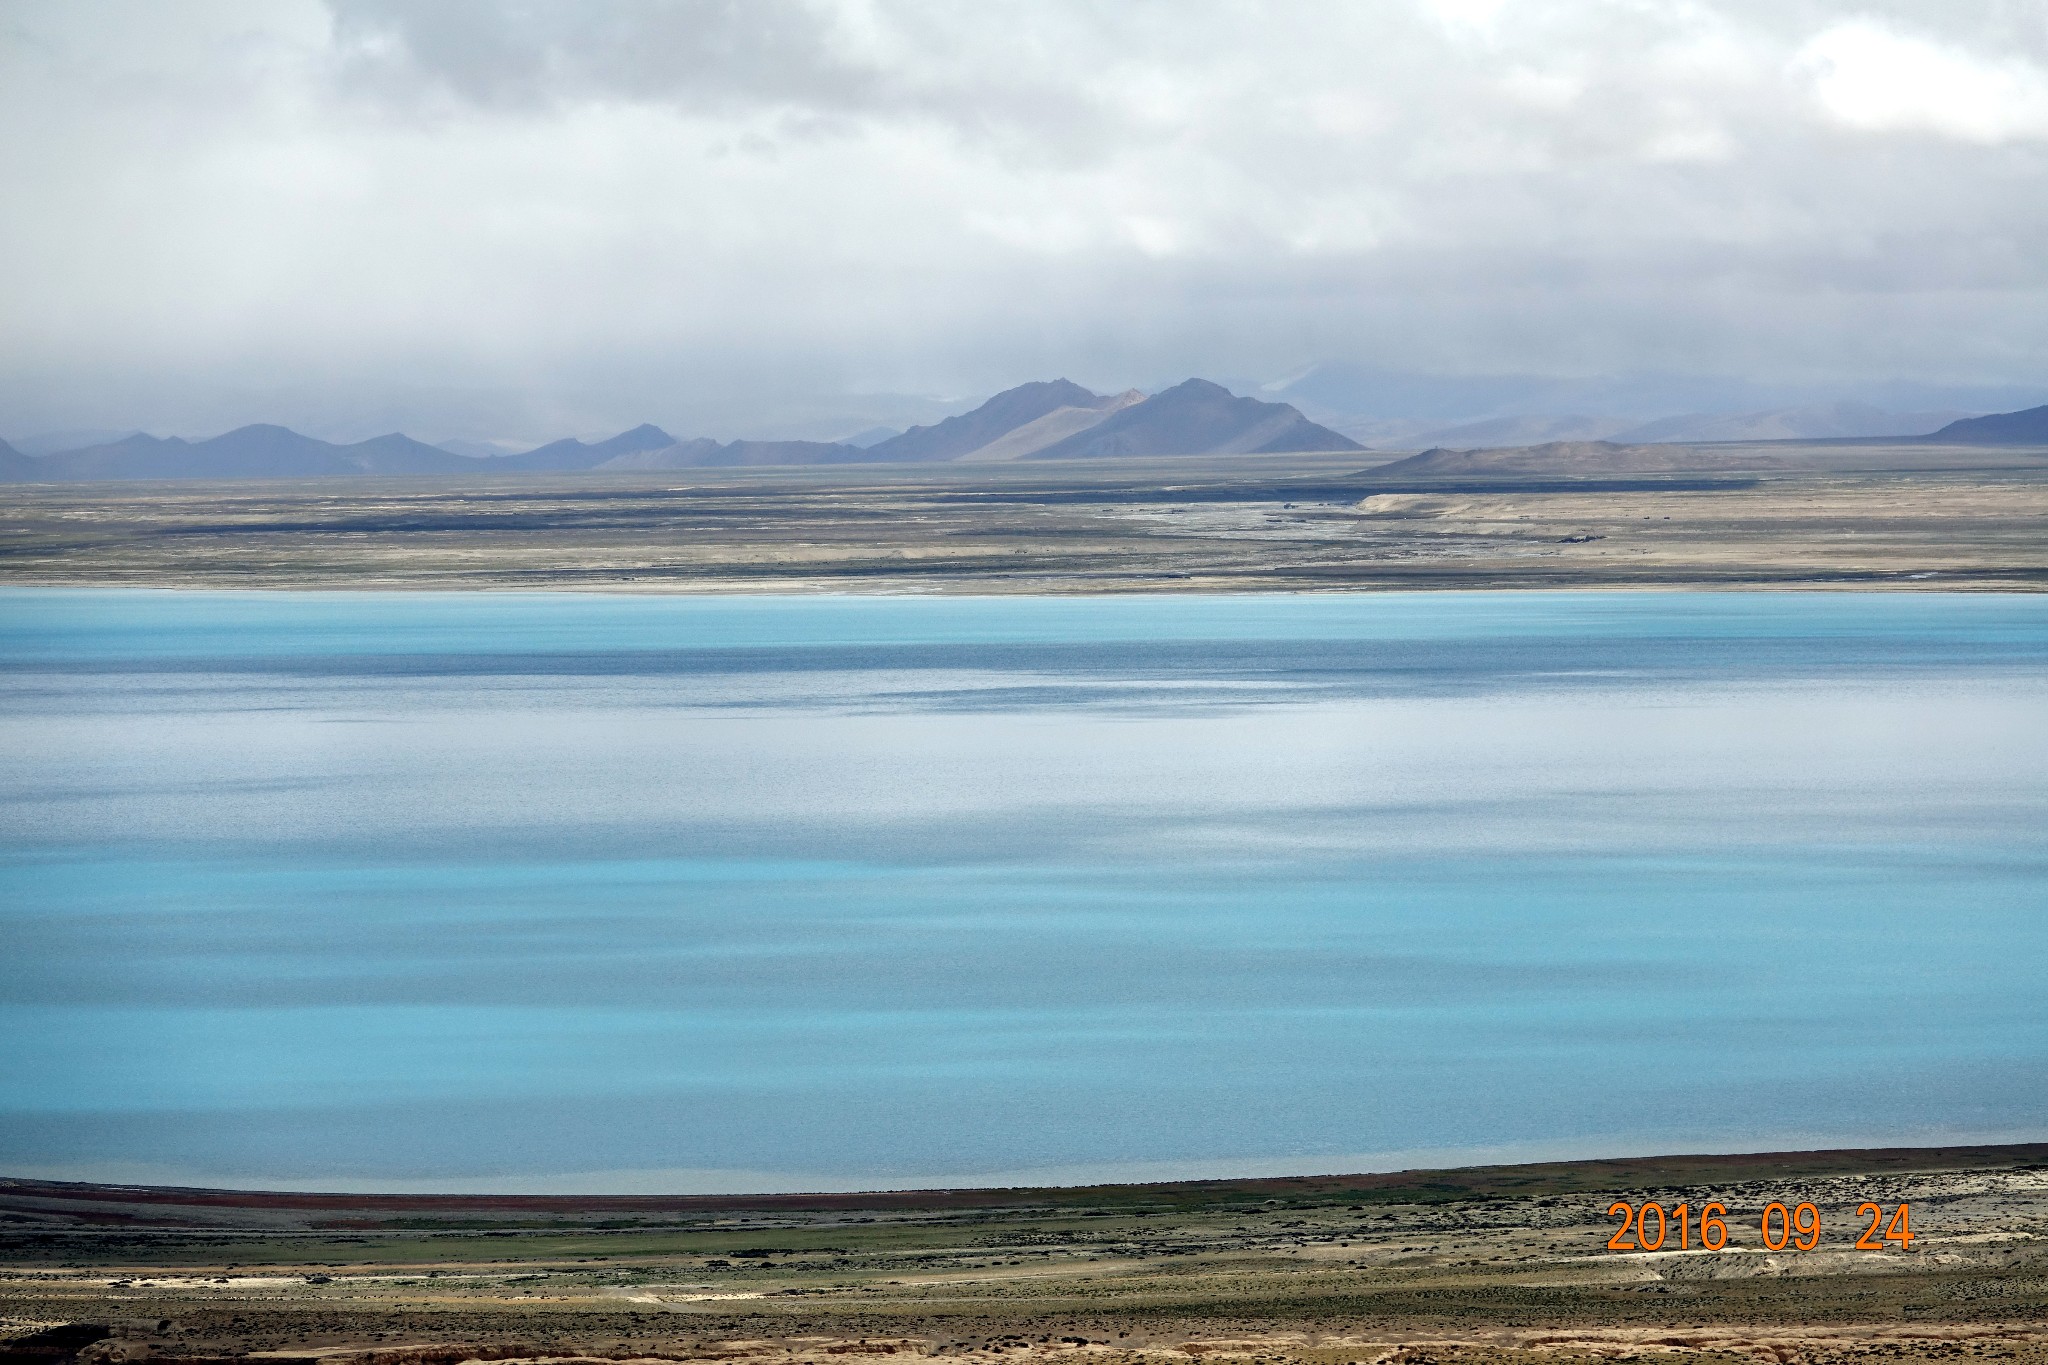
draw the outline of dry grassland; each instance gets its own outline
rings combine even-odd
[[[903,1196],[668,1200],[330,1199],[316,1208],[286,1196],[201,1199],[174,1191],[145,1206],[130,1192],[0,1183],[0,1303],[20,1352],[56,1323],[102,1325],[66,1359],[192,1361],[247,1357],[371,1365],[457,1365],[464,1360],[660,1359],[818,1365],[850,1355],[1067,1365],[1165,1365],[1210,1359],[1271,1365],[1651,1359],[1826,1362],[1961,1359],[2048,1361],[2048,1147],[1601,1163],[1368,1177]],[[1730,1241],[1724,1250],[1608,1251],[1615,1199],[1726,1203]],[[1815,1203],[1824,1221],[1814,1252],[1764,1250],[1756,1219],[1770,1201]],[[1909,1249],[1854,1250],[1861,1202],[1911,1203],[1916,1237]]]

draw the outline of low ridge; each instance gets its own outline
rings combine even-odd
[[[2014,445],[2048,445],[2048,405],[2018,411],[1963,419],[1949,423],[1924,439],[1932,441],[1965,444]]]
[[[708,467],[745,467],[873,462],[875,457],[867,450],[845,444],[807,441],[761,441],[737,440],[723,444],[708,438],[698,438],[659,449],[628,453],[609,460],[596,468],[608,471],[654,470]]]
[[[1783,460],[1752,452],[1706,454],[1686,445],[1627,445],[1606,441],[1558,441],[1538,445],[1466,450],[1435,448],[1373,469],[1374,476],[1457,477],[1507,476],[1592,477],[1617,474],[1658,473],[1712,469],[1753,469],[1782,467]]]

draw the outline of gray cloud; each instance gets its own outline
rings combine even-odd
[[[333,0],[334,34],[344,73],[408,104],[431,90],[488,107],[556,109],[580,100],[656,101],[701,114],[777,105],[820,112],[865,109],[891,104],[891,71],[860,54],[843,16],[828,8],[784,0],[723,0],[564,6],[524,0],[446,0],[425,6],[396,0]]]
[[[932,0],[620,0],[609,3],[353,0],[158,5],[14,3],[0,22],[0,168],[14,201],[0,229],[0,430],[71,425],[199,426],[315,412],[331,431],[370,411],[439,434],[540,434],[653,420],[714,434],[773,434],[912,408],[846,394],[966,395],[1052,373],[1111,387],[1205,373],[1271,379],[1321,360],[1436,373],[1671,371],[1838,392],[1900,378],[1938,385],[2043,385],[2048,366],[2048,17],[2039,6],[1672,0],[1416,0],[1251,6],[1220,0],[942,4]]]

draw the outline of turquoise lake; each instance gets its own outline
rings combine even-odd
[[[0,607],[0,1173],[349,1189],[745,1190],[1311,1172],[1526,1157],[2048,1137],[2048,595],[1523,593],[1091,598],[734,597],[9,590]]]

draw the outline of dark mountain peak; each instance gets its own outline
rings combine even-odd
[[[992,408],[1007,408],[1021,406],[1040,406],[1049,403],[1061,406],[1078,406],[1093,401],[1098,395],[1064,377],[1049,381],[1029,381],[994,395],[974,411]]]
[[[1964,444],[2033,445],[2048,445],[2048,404],[2034,408],[1952,421],[1927,438],[1934,441]]]
[[[152,451],[164,448],[188,446],[189,442],[180,437],[158,437],[146,432],[138,432],[92,449],[131,451]],[[60,452],[66,455],[76,452]]]
[[[1212,381],[1193,378],[1123,408],[1078,434],[1034,452],[1028,458],[1103,458],[1127,455],[1182,455],[1360,450],[1358,443],[1310,421],[1291,406],[1238,396]]]
[[[600,444],[623,446],[630,441],[632,449],[656,449],[676,444],[676,439],[660,427],[651,423],[645,423],[621,433]]]
[[[373,474],[452,473],[473,471],[479,466],[476,460],[428,445],[402,433],[393,432],[349,445],[326,448],[356,471]]]
[[[1154,395],[1154,400],[1169,400],[1175,402],[1206,400],[1220,400],[1254,402],[1259,400],[1239,399],[1222,385],[1197,377],[1192,377]]]
[[[247,425],[213,437],[191,442],[190,447],[195,450],[227,453],[234,457],[262,458],[280,455],[302,455],[311,451],[333,449],[328,443],[304,435],[282,425],[260,423]]]
[[[1064,378],[1051,381],[1032,381],[997,394],[972,411],[949,418],[931,426],[912,427],[908,432],[870,447],[874,459],[880,461],[950,460],[980,449],[1019,427],[1064,407],[1086,407],[1099,401],[1099,395]]]

